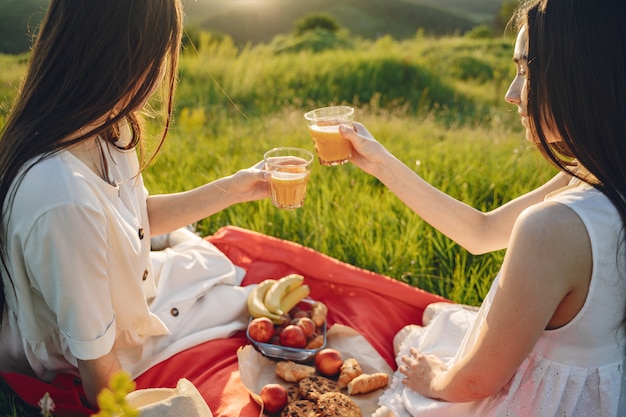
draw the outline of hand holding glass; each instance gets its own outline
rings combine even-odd
[[[271,173],[270,186],[270,198],[272,202],[276,207],[290,209],[298,208],[303,206],[306,193],[306,189],[310,174],[311,166],[314,156],[312,153],[304,149],[289,147],[283,147],[279,148],[275,148],[265,153],[264,157],[265,165],[265,169]]]
[[[339,132],[339,126],[343,124],[351,126],[353,125],[354,108],[347,106],[331,106],[313,110],[305,113],[304,117],[306,120],[314,143],[320,164],[329,166],[345,164],[349,161],[352,155],[352,146],[350,142],[342,137]]]

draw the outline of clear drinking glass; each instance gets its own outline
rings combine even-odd
[[[308,111],[304,116],[314,143],[319,162],[322,165],[331,166],[344,164],[348,162],[352,155],[352,146],[350,142],[342,137],[339,132],[339,126],[343,124],[353,126],[354,108],[349,106],[331,106]]]
[[[269,150],[264,154],[265,169],[271,172],[270,187],[270,198],[273,204],[279,208],[292,209],[303,207],[307,186],[310,176],[311,165],[314,158],[313,154],[307,150],[299,148],[289,147],[282,147]]]

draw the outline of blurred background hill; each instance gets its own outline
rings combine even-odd
[[[387,34],[398,39],[411,38],[420,27],[426,34],[437,35],[462,34],[478,25],[493,26],[499,9],[502,5],[503,0],[184,0],[187,24],[201,30],[228,35],[239,45],[250,43],[254,44],[268,42],[277,35],[292,32],[295,21],[311,13],[324,12],[332,16],[353,35],[373,40]],[[17,54],[29,49],[32,34],[43,17],[48,0],[0,0],[0,53]]]

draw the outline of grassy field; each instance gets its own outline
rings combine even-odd
[[[276,43],[240,49],[229,39],[218,41],[205,36],[196,48],[187,48],[181,61],[181,78],[174,123],[164,148],[145,173],[145,182],[152,193],[171,192],[191,188],[257,163],[267,149],[278,146],[296,146],[314,149],[301,114],[316,106],[344,103],[356,106],[356,116],[386,147],[436,187],[481,210],[489,210],[543,183],[555,172],[524,139],[516,110],[502,99],[514,72],[511,61],[512,39],[427,38],[418,34],[414,39],[400,42],[384,36],[376,42],[357,41],[345,47],[314,53],[302,48],[292,53],[281,52]],[[236,205],[198,223],[198,230],[206,236],[226,225],[235,225],[299,243],[359,267],[378,272],[460,302],[479,305],[500,266],[504,251],[474,257],[422,221],[376,180],[349,164],[337,167],[322,167],[315,163],[304,207],[296,210],[278,210],[268,200]],[[4,122],[25,64],[25,56],[0,56],[0,127]],[[0,395],[0,416],[12,415],[11,399]]]

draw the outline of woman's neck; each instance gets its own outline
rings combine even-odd
[[[99,135],[94,135],[68,147],[67,150],[71,153],[104,181],[109,182],[107,165],[105,161],[104,151],[103,147],[106,146],[103,142]]]

